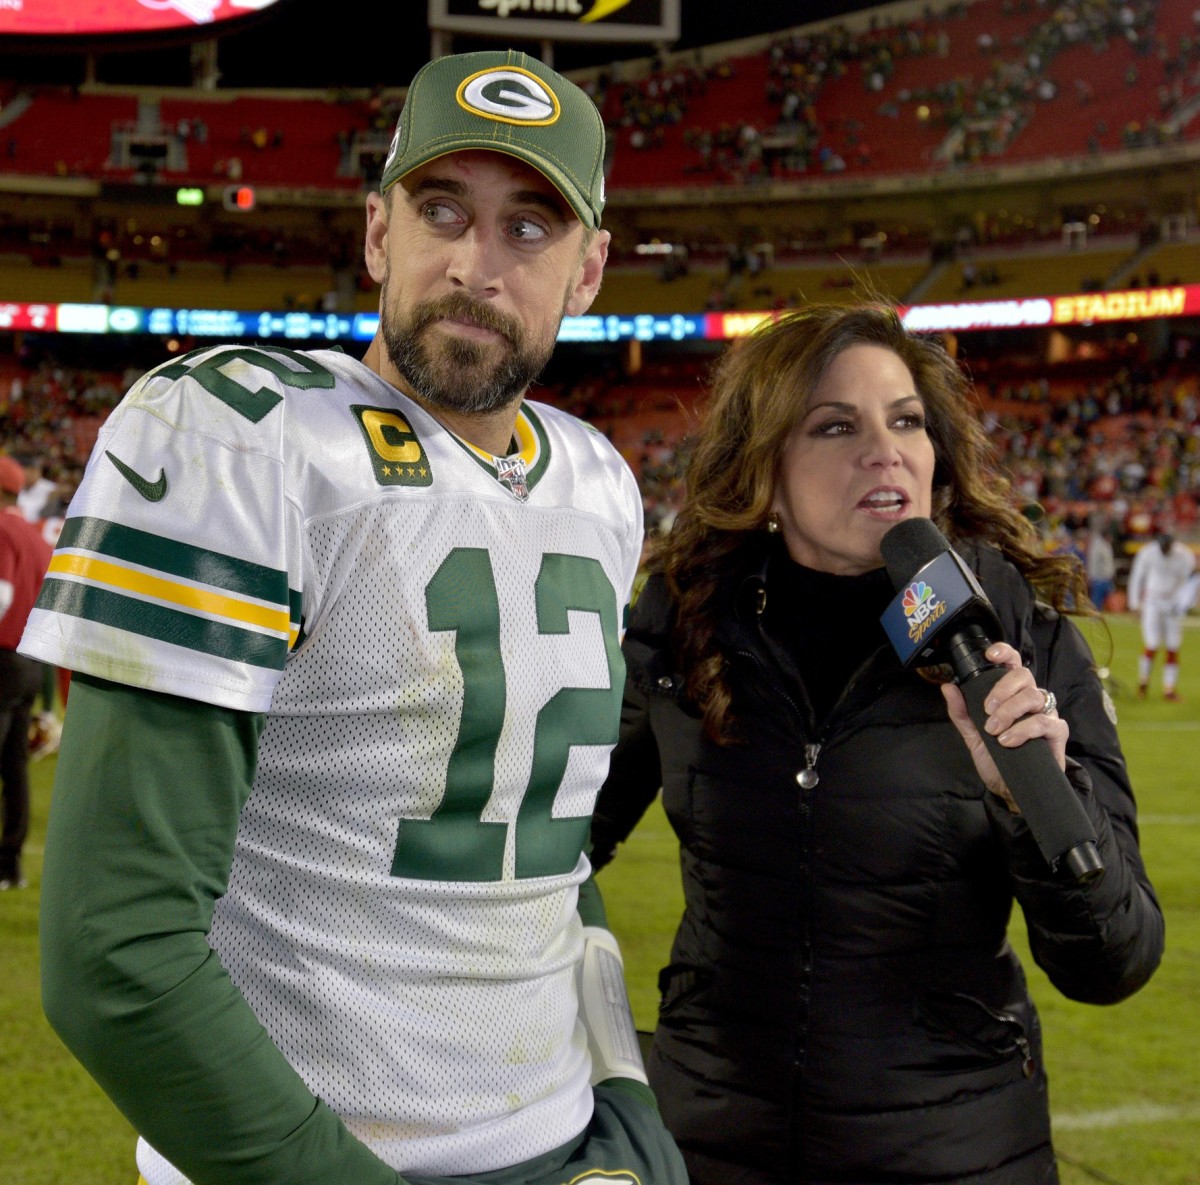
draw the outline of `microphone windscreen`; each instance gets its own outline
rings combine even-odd
[[[950,551],[950,544],[931,519],[918,517],[904,520],[894,526],[883,536],[880,544],[881,552],[893,586],[898,589],[909,583],[919,571],[938,556]]]

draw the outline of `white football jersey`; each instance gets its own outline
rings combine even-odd
[[[253,791],[242,813],[228,893],[218,902],[210,941],[264,1026],[304,1079],[376,1153],[398,1169],[461,1175],[531,1158],[573,1139],[591,1117],[589,1067],[571,973],[582,948],[576,903],[591,810],[617,733],[624,669],[618,642],[641,542],[641,500],[631,472],[604,437],[554,407],[523,405],[511,456],[496,459],[466,444],[362,364],[338,352],[231,346],[200,351],[149,373],[106,422],[71,510],[21,649],[36,658],[112,680],[267,715]]]
[[[1165,555],[1157,541],[1145,542],[1134,556],[1128,583],[1129,602],[1135,609],[1144,604],[1151,604],[1176,609],[1183,588],[1196,567],[1195,554],[1188,546],[1175,540]]]

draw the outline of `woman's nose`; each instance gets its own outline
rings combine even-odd
[[[863,442],[862,463],[868,467],[890,468],[900,463],[903,457],[896,436],[883,426],[865,429],[862,438]]]

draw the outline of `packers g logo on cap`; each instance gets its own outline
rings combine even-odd
[[[547,126],[559,120],[561,108],[557,98],[536,75],[518,67],[484,69],[469,76],[459,85],[455,97],[460,106],[475,115],[499,122],[529,126]]]

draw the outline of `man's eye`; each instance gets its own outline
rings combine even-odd
[[[421,207],[420,214],[425,221],[438,225],[451,224],[458,220],[458,213],[454,208],[444,202],[427,202]]]
[[[519,218],[509,223],[509,234],[514,238],[524,242],[537,242],[546,238],[549,232],[543,225],[531,219]]]

